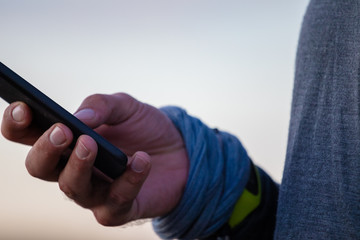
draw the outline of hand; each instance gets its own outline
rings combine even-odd
[[[26,159],[26,167],[30,174],[41,179],[51,181],[58,181],[60,189],[70,198],[83,207],[90,209],[99,223],[108,226],[120,225],[133,220],[143,218],[149,218],[164,215],[173,209],[181,198],[186,182],[188,170],[188,160],[183,141],[180,134],[165,114],[155,108],[140,102],[125,94],[121,93],[112,95],[93,95],[84,100],[75,115],[81,120],[122,150],[129,156],[129,163],[127,169],[123,175],[113,181],[108,181],[94,171],[93,165],[97,151],[97,146],[94,140],[86,135],[80,136],[74,149],[70,154],[68,149],[73,137],[71,130],[61,123],[56,124],[43,133],[31,124],[32,114],[28,106],[21,102],[13,103],[5,110],[1,127],[2,133],[7,139],[21,143],[33,145]],[[62,159],[67,156],[68,160],[64,168]]]

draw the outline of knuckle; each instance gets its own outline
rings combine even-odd
[[[129,108],[133,108],[138,105],[135,105],[139,103],[135,98],[128,94],[126,93],[120,92],[115,94],[112,96],[116,97],[119,101],[120,102],[127,106],[131,107]]]
[[[135,187],[142,183],[144,179],[143,175],[139,174],[128,174],[130,175],[126,176],[126,180],[128,183],[134,187]]]
[[[117,226],[122,225],[133,220],[134,219],[129,218],[129,216],[127,213],[116,211],[110,211],[110,209],[108,208],[102,208],[98,209],[95,209],[97,210],[92,209],[94,216],[98,223],[104,226]]]
[[[3,120],[1,124],[1,133],[5,138],[10,140],[9,136],[10,134],[10,130],[9,132],[6,126],[5,121],[6,121],[4,117]]]
[[[113,226],[117,225],[117,221],[116,220],[111,214],[98,211],[93,211],[95,218],[99,224],[100,224],[104,226]]]
[[[112,219],[103,217],[98,217],[95,219],[99,222],[98,223],[104,226],[113,226],[117,224],[113,223]]]
[[[21,129],[17,131],[14,129],[10,128],[10,125],[5,123],[6,122],[2,122],[1,129],[1,134],[7,139],[11,141],[16,141],[22,138],[23,137],[22,132],[20,132]],[[5,119],[4,121],[6,121]]]
[[[63,181],[59,179],[58,183],[59,185],[60,190],[68,197],[73,200],[76,199],[76,194],[74,190],[73,192],[73,190],[68,184]]]
[[[45,172],[40,169],[33,166],[34,165],[26,161],[25,164],[26,168],[28,172],[31,176],[42,180],[49,181],[56,181],[58,176],[59,175],[55,172],[53,173]]]
[[[133,199],[133,198],[130,197],[119,193],[115,191],[111,191],[108,196],[108,198],[109,202],[115,205],[120,206],[132,203]]]
[[[12,131],[9,131],[2,126],[1,131],[2,135],[7,139],[11,141],[15,140],[15,136],[10,132]]]
[[[41,179],[45,177],[45,175],[39,168],[35,166],[33,161],[29,156],[31,152],[31,149],[30,152],[25,161],[25,166],[27,170],[30,175],[36,178],[40,178]]]
[[[85,98],[84,102],[88,103],[90,104],[95,103],[106,106],[108,104],[108,100],[106,96],[107,95],[101,94],[95,94],[91,95],[86,98]]]
[[[125,101],[134,101],[134,98],[128,94],[123,92],[119,92],[113,95],[119,98],[120,98]]]
[[[29,174],[34,177],[40,177],[38,173],[38,171],[36,171],[31,162],[32,161],[26,160],[25,162],[25,166]]]
[[[117,100],[127,111],[125,111],[127,114],[129,116],[136,113],[137,112],[142,109],[143,109],[144,105],[145,104],[143,104],[133,97],[126,93],[121,92],[113,95]]]

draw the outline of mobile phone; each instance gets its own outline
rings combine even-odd
[[[44,131],[56,123],[63,123],[72,130],[74,137],[73,141],[70,146],[72,150],[79,136],[85,134],[93,138],[96,142],[98,146],[98,151],[94,165],[99,170],[104,174],[113,179],[117,178],[125,171],[127,164],[127,156],[118,148],[113,145],[97,133],[40,91],[9,68],[0,62],[0,97],[9,103],[17,101],[21,101],[27,104],[31,109],[33,113],[33,123]]]

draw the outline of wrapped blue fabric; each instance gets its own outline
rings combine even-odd
[[[188,179],[187,184],[182,199],[176,208],[165,216],[153,219],[153,226],[156,233],[163,239],[193,239],[206,237],[213,233],[227,222],[232,212],[234,205],[242,193],[249,177],[250,167],[250,160],[244,148],[240,142],[236,137],[225,132],[221,132],[208,127],[198,119],[188,115],[183,109],[176,107],[166,107],[161,109],[172,121],[181,133],[185,143],[190,163]]]

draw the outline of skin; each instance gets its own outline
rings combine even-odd
[[[76,146],[71,153],[68,149],[73,137],[71,130],[61,123],[57,123],[43,133],[32,124],[32,114],[30,108],[22,102],[16,102],[9,105],[4,112],[1,130],[4,137],[15,142],[32,145],[25,162],[26,168],[31,175],[42,180],[58,182],[60,190],[80,206],[91,210],[99,223],[106,226],[118,226],[137,219],[154,217],[164,215],[173,209],[179,201],[184,191],[188,172],[188,160],[183,140],[180,134],[167,116],[157,109],[149,105],[140,102],[123,92],[111,95],[92,95],[85,99],[74,115],[122,150],[129,156],[129,162],[126,172],[116,180],[109,180],[94,170],[93,165],[97,151],[97,145],[91,137],[85,135],[78,137]],[[65,168],[61,159],[68,158]]]

